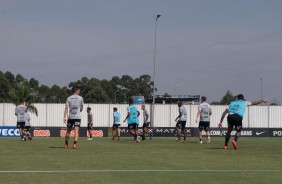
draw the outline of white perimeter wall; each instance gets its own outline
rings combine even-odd
[[[243,127],[262,128],[282,128],[282,106],[249,106],[243,120]],[[85,104],[82,116],[82,126],[87,127],[87,117],[86,108],[89,106],[92,110],[94,121],[94,127],[111,127],[113,120],[112,114],[113,112],[113,107],[117,107],[119,112],[121,113],[121,120],[123,121],[127,114],[127,104]],[[52,127],[64,127],[63,116],[65,105],[63,104],[34,104],[38,110],[38,117],[31,113],[31,122],[33,127],[43,127],[47,126]],[[154,127],[175,127],[175,119],[178,115],[178,106],[174,104],[156,104],[155,108]],[[2,103],[0,106],[0,126],[16,126],[15,105],[13,104],[6,104]],[[223,112],[227,106],[212,106],[211,127],[217,127],[219,121]],[[195,123],[195,119],[197,112],[197,105],[185,105],[188,112],[188,116],[187,127],[195,127],[199,126]],[[141,113],[140,118],[140,126],[142,126],[143,119],[142,114],[141,105],[136,105]],[[145,105],[149,113],[151,109],[151,105]],[[225,128],[227,125],[226,117],[223,124]],[[126,128],[127,124],[122,122],[122,126]]]

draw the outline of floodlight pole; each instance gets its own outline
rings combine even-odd
[[[262,78],[260,78],[261,84],[261,101],[263,97],[262,96],[262,90],[263,92],[262,85]]]
[[[156,57],[157,41],[157,22],[158,18],[162,15],[158,14],[157,14],[156,18],[155,27],[155,41],[154,56],[154,65],[153,69],[154,67],[153,76],[153,97],[152,108],[151,123],[151,127],[154,127],[154,119],[155,103],[155,73],[156,65],[155,67]]]

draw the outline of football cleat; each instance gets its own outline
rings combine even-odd
[[[75,145],[74,143],[72,147],[74,148],[72,149],[74,149],[78,148],[77,147],[76,143]]]
[[[237,150],[238,148],[237,144],[235,140],[233,140],[232,143],[234,149]]]

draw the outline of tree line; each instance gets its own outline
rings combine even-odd
[[[121,77],[115,76],[110,80],[101,80],[94,78],[90,78],[84,77],[79,80],[72,82],[70,82],[67,86],[61,87],[57,85],[49,86],[43,84],[39,84],[39,81],[33,78],[28,79],[24,78],[21,74],[13,75],[10,71],[4,72],[0,71],[0,103],[13,103],[18,104],[19,98],[29,98],[29,103],[64,103],[68,96],[72,94],[71,89],[74,86],[79,86],[81,89],[81,96],[83,96],[85,103],[127,103],[129,98],[132,96],[144,96],[144,98],[148,98],[152,97],[153,91],[153,81],[151,80],[151,76],[144,74],[135,79],[128,75],[124,75]]]
[[[127,75],[123,75],[122,77],[114,76],[109,80],[83,77],[79,80],[69,83],[67,86],[61,87],[57,85],[49,86],[43,84],[39,84],[39,81],[33,78],[27,79],[20,74],[15,75],[8,71],[4,73],[0,70],[0,103],[11,103],[18,104],[20,99],[28,100],[29,104],[36,103],[64,103],[68,96],[72,95],[71,88],[78,85],[81,89],[81,96],[83,96],[85,103],[128,103],[128,99],[133,96],[144,96],[145,99],[153,97],[153,82],[150,75],[144,74],[135,79]],[[229,89],[219,102],[211,102],[211,105],[227,105],[236,98],[234,97]],[[164,97],[171,97],[171,95],[165,92]],[[271,103],[270,105],[279,105],[277,104]]]

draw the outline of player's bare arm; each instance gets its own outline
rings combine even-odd
[[[130,115],[130,112],[129,111],[124,121],[125,123],[127,119]]]
[[[196,117],[196,121],[195,119],[196,123],[198,123],[198,119],[200,115],[201,111],[199,109]]]
[[[258,105],[262,103],[265,103],[269,100],[267,99],[263,99],[265,100],[260,100],[251,102],[252,104],[250,105]]]
[[[182,115],[181,111],[178,116],[175,120],[176,122]]]
[[[228,112],[228,109],[226,109],[223,113],[221,117],[220,124],[219,122],[218,126],[220,129],[222,127],[222,123],[225,117]]]
[[[66,125],[67,120],[68,108],[67,104],[65,107],[64,114],[64,122]]]

